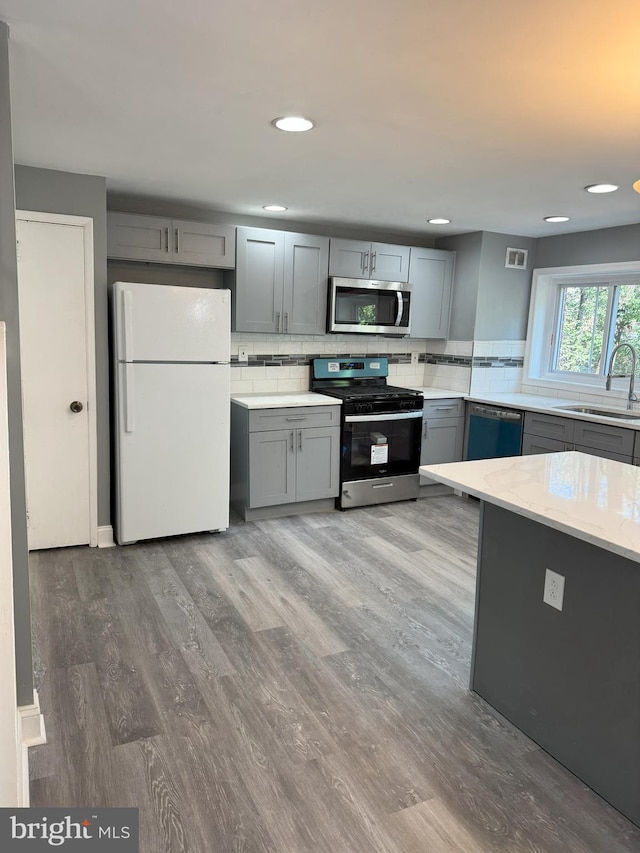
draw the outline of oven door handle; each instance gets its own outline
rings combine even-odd
[[[380,414],[346,415],[343,420],[348,423],[360,423],[371,422],[392,421],[414,419],[422,419],[423,415],[422,410],[417,411]]]
[[[399,326],[401,325],[403,310],[403,303],[402,292],[398,291],[396,293],[397,297],[398,307],[396,320],[394,325]]]

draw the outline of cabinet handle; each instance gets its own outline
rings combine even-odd
[[[302,450],[302,430],[299,430],[298,433],[298,444],[299,450]]]
[[[167,254],[170,250],[170,249],[169,226],[165,228],[166,248]]]
[[[276,312],[276,323],[275,321],[276,328],[276,332],[280,332],[280,319],[281,315],[280,312]]]
[[[427,440],[426,439],[427,437],[427,433],[428,425],[426,420],[424,423],[423,435],[423,439]]]
[[[367,271],[368,266],[369,262],[369,251],[368,251],[362,254],[362,269],[363,273]]]
[[[434,407],[436,411],[450,411],[457,407],[454,406],[436,406],[438,407]]]
[[[370,274],[372,276],[375,270],[377,253],[377,252],[373,251],[371,255]]]
[[[176,238],[175,245],[176,253],[179,254],[180,250],[180,232],[179,228],[176,228]]]
[[[289,421],[297,421],[306,420],[307,416],[287,416],[286,420]]]
[[[289,312],[285,312],[284,317],[284,333],[288,333],[289,319]]]
[[[290,448],[293,452],[294,448],[294,431],[292,431],[290,435]]]

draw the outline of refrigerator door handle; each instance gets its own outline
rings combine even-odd
[[[134,383],[134,365],[127,362],[124,366],[124,429],[126,433],[133,433],[135,429]]]
[[[122,308],[124,347],[123,357],[125,362],[129,362],[133,360],[133,296],[131,290],[122,290]]]

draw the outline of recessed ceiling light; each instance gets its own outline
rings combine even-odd
[[[596,184],[587,186],[584,188],[587,192],[597,194],[609,193],[618,190],[618,185],[604,183],[602,184]]]
[[[632,186],[635,191],[640,193],[640,179],[636,181],[635,181]]]
[[[432,218],[427,220],[429,224],[440,225],[450,224],[451,220],[447,218]]]
[[[271,124],[282,131],[295,132],[301,132],[310,130],[315,126],[314,122],[306,118],[298,116],[285,116],[273,120]]]
[[[271,212],[282,212],[287,210],[288,208],[285,206],[273,204],[263,206],[263,210]]]
[[[550,216],[544,217],[544,221],[551,223],[559,223],[569,221],[571,217],[559,215]]]

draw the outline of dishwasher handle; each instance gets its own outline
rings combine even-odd
[[[473,404],[470,409],[470,414],[497,420],[505,420],[521,422],[523,418],[523,413],[519,411],[500,409],[488,406]]]

